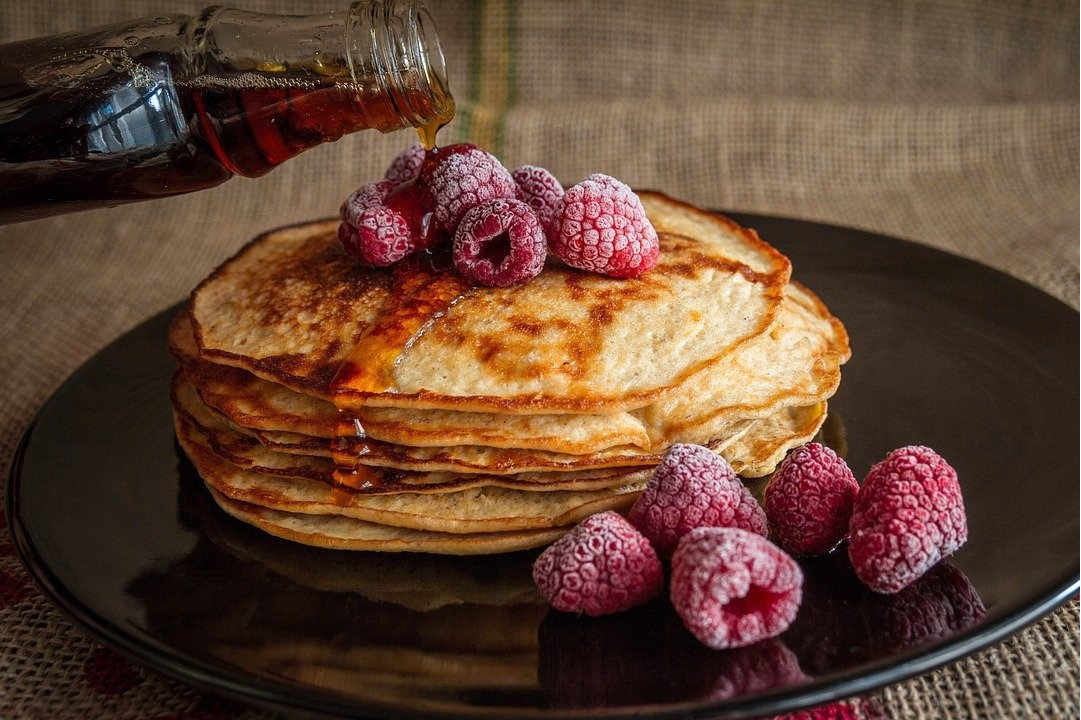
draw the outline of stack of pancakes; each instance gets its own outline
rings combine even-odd
[[[822,423],[850,351],[844,327],[809,289],[791,281],[790,261],[749,229],[661,194],[641,191],[640,196],[661,241],[658,267],[638,279],[620,280],[574,270],[551,261],[537,278],[509,288],[470,287],[438,256],[415,257],[388,269],[365,268],[339,250],[335,222],[311,223],[272,231],[254,240],[198,286],[170,329],[170,349],[181,360],[172,385],[177,438],[219,505],[232,515],[281,537],[324,547],[468,554],[503,552],[547,544],[590,513],[630,507],[666,448],[679,441],[708,445],[747,478],[769,474],[788,450],[813,438]]]

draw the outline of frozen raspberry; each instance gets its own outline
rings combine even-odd
[[[354,228],[358,227],[360,223],[360,217],[366,210],[383,204],[386,198],[397,185],[394,181],[384,180],[368,183],[355,190],[342,204],[340,210],[340,219],[348,223]]]
[[[762,535],[767,533],[766,515],[757,501],[725,460],[703,446],[687,444],[675,444],[667,450],[644,490],[628,513],[628,520],[647,536],[661,555],[670,555],[683,535],[696,527],[707,526],[735,527]]]
[[[780,634],[791,624],[799,609],[803,576],[798,564],[779,548],[760,535],[736,528],[700,527],[683,536],[672,557],[670,600],[686,626],[703,644],[715,649],[741,647]]]
[[[415,180],[409,180],[397,186],[384,199],[385,206],[401,215],[409,225],[411,237],[417,250],[432,249],[450,236],[434,221],[434,198],[427,187]]]
[[[523,202],[511,199],[498,199],[486,202],[471,209],[461,221],[453,240],[453,262],[458,273],[472,282],[491,287],[503,287],[527,280],[537,275],[543,267],[546,255],[545,237],[536,213]]]
[[[646,215],[640,199],[627,185],[607,175],[593,174],[566,191],[560,204],[552,234],[552,252],[570,266],[619,278],[638,277],[654,267],[659,256],[658,235]]]
[[[444,229],[453,234],[464,215],[472,208],[493,199],[515,199],[517,194],[517,186],[509,172],[494,155],[472,146],[450,146],[431,155],[422,170],[422,180],[430,189],[435,199],[435,219]]]
[[[961,491],[955,470],[932,449],[921,446],[908,446],[893,451],[882,461],[872,467],[856,498],[850,523],[849,556],[858,577],[873,590],[884,593],[894,593],[911,584],[940,560],[960,548],[967,539],[968,531]]]
[[[533,578],[542,595],[557,610],[596,616],[619,611],[644,603],[659,593],[663,586],[663,571],[658,557],[646,538],[615,511],[606,511],[587,518],[540,554],[533,565]]]
[[[818,443],[810,443],[795,450],[784,459],[766,486],[764,493],[764,507],[773,540],[789,552],[804,554],[818,554],[830,552],[847,534],[853,505],[859,486],[847,464],[831,449]]]
[[[547,234],[553,225],[560,202],[564,194],[564,189],[560,182],[551,172],[544,168],[530,165],[523,165],[512,170],[511,174],[521,192],[522,199],[536,211]]]
[[[399,153],[392,161],[385,174],[385,179],[400,184],[416,179],[424,162],[427,152],[422,144],[418,142]]]
[[[416,249],[408,222],[402,215],[382,205],[377,205],[362,212],[355,227],[348,222],[342,222],[339,227],[338,236],[343,249],[352,256],[371,266],[380,267],[388,266],[408,256]]]

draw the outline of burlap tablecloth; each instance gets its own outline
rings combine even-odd
[[[985,3],[978,0],[761,2],[543,2],[430,0],[444,42],[459,114],[440,140],[471,140],[494,151],[508,164],[543,164],[568,183],[600,170],[640,187],[656,187],[710,207],[817,220],[895,235],[968,256],[1030,282],[1074,307],[1078,307],[1078,5],[1074,2]],[[415,138],[408,132],[385,136],[363,133],[309,152],[259,180],[234,179],[221,187],[185,197],[0,227],[0,470],[6,479],[15,448],[39,406],[68,374],[118,335],[176,300],[253,234],[276,225],[333,214],[343,196],[360,182],[380,175],[390,157]],[[200,695],[127,661],[85,636],[36,592],[17,561],[5,523],[0,516],[0,718],[256,718],[264,712]],[[1078,718],[1078,610],[1073,602],[1008,640],[944,669],[814,713],[821,718]],[[53,0],[8,0],[0,5],[0,40],[17,39],[167,11],[195,12],[202,6],[187,0],[70,3]],[[300,13],[340,7],[344,2],[236,1],[238,8]]]

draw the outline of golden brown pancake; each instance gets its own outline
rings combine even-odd
[[[333,400],[337,407],[386,406],[514,413],[607,412],[640,407],[772,325],[781,305],[791,269],[787,259],[752,233],[734,224],[704,223],[695,238],[662,232],[659,265],[641,278],[629,282],[575,270],[552,262],[533,280],[506,288],[469,287],[450,269],[437,268],[426,258],[411,259],[386,270],[363,268],[340,250],[333,222],[285,228],[260,236],[192,291],[191,318],[200,358],[240,367],[303,393]],[[658,199],[656,214],[683,207]]]
[[[276,229],[255,239],[198,286],[169,329],[169,348],[181,361],[171,390],[177,439],[224,511],[273,535],[319,547],[468,555],[504,552],[547,544],[590,513],[629,509],[668,446],[693,442],[713,449],[747,479],[769,474],[791,448],[811,440],[821,427],[850,351],[845,328],[811,290],[790,280],[790,262],[749,229],[656,192],[639,193],[662,244],[659,265],[640,279],[620,280],[578,271],[551,259],[536,279],[506,288],[469,287],[438,255],[420,255],[386,270],[363,267],[340,251],[334,220]]]

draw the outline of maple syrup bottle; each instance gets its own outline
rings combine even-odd
[[[413,126],[430,148],[436,131],[454,116],[454,101],[449,91],[441,46],[429,10],[416,0],[358,0],[344,11],[305,16],[276,16],[212,6],[196,16],[162,15],[89,30],[0,45],[0,223],[17,222],[62,213],[180,194],[215,186],[234,176],[258,177],[307,149],[357,131],[371,129],[385,133]]]

